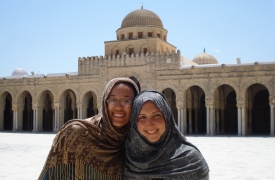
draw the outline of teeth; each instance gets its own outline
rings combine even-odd
[[[147,129],[147,133],[152,134],[153,134],[158,130],[152,130],[148,131]]]
[[[114,114],[114,116],[119,117],[123,117],[125,115],[121,114]]]

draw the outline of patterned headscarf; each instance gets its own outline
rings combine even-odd
[[[107,111],[107,106],[105,102],[115,84],[122,83],[126,83],[134,87],[137,94],[139,91],[134,81],[128,78],[114,78],[106,86],[103,94],[102,107],[98,114],[90,118],[83,120],[79,119],[71,120],[65,123],[54,139],[53,144],[43,169],[38,179],[65,179],[63,180],[72,179],[85,179],[118,180],[122,179],[123,169],[123,161],[125,150],[123,144],[126,138],[127,133],[129,129],[129,122],[124,128],[120,129],[115,128],[110,122]]]
[[[156,91],[142,91],[136,98],[133,104],[131,118],[131,126],[129,134],[125,142],[126,148],[126,155],[124,173],[124,179],[135,179],[139,180],[160,179],[191,179],[200,179],[205,177],[208,175],[209,169],[207,164],[204,158],[198,149],[194,145],[187,141],[183,134],[179,130],[176,124],[170,107],[164,95]],[[157,142],[150,142],[144,136],[139,133],[137,126],[138,116],[143,105],[147,101],[152,101],[159,109],[163,114],[165,119],[166,129],[164,133]]]

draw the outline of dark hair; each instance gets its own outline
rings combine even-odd
[[[117,84],[116,82],[116,86],[118,84],[122,84],[130,86],[131,88],[134,92],[134,96],[136,96],[138,94],[136,89],[134,85],[132,83],[128,82],[118,82]]]

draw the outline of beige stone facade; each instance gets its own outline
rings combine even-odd
[[[169,101],[177,123],[181,131],[186,134],[204,134],[208,135],[225,134],[247,135],[252,134],[263,134],[274,135],[275,80],[274,76],[275,62],[265,63],[258,62],[247,64],[221,64],[212,56],[205,53],[201,54],[192,61],[188,62],[175,47],[167,42],[168,31],[164,29],[160,18],[152,11],[141,9],[129,13],[124,19],[121,26],[117,31],[117,40],[105,42],[105,55],[79,58],[78,63],[78,72],[72,73],[27,75],[23,70],[16,70],[12,76],[3,77],[0,81],[0,131],[58,131],[65,122],[74,118],[86,118],[94,115],[102,105],[101,101],[103,89],[109,80],[116,77],[129,77],[135,80],[142,90],[149,89],[154,89],[164,93]]]

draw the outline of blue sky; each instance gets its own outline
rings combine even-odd
[[[181,55],[191,60],[206,49],[206,53],[213,55],[219,63],[229,64],[236,63],[236,58],[241,58],[242,63],[260,61],[258,62],[275,61],[275,0],[172,0],[168,1],[160,0],[151,0],[133,1],[119,0],[115,1],[109,0],[94,1],[90,0],[54,0],[50,1],[42,0],[0,0],[0,77],[10,76],[17,67],[23,67],[30,75],[32,70],[37,74],[76,72],[78,68],[78,57],[97,56],[104,55],[104,41],[116,40],[116,32],[125,16],[134,10],[141,8],[142,1],[145,9],[155,12],[161,19],[165,28],[168,32],[167,41],[181,50]]]

